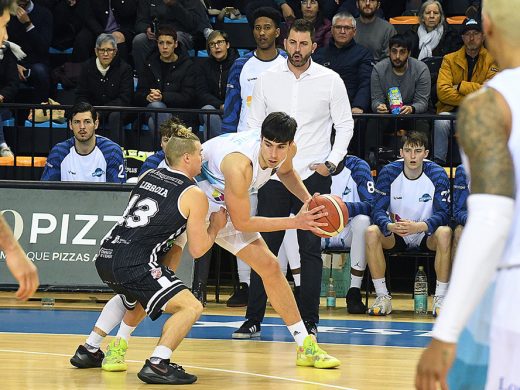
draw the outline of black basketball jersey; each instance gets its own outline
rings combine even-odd
[[[102,244],[98,255],[100,259],[116,259],[118,264],[125,267],[153,262],[157,262],[170,248],[173,240],[185,231],[187,219],[181,214],[179,207],[179,199],[182,194],[195,183],[182,173],[168,168],[163,168],[150,171],[137,183],[130,196],[129,202],[122,216],[110,232]]]

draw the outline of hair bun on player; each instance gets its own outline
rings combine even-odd
[[[188,128],[184,126],[179,124],[174,129],[172,136],[180,138],[191,138],[193,134],[191,127]]]

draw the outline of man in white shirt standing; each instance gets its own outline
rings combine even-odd
[[[285,112],[296,119],[298,126],[295,141],[298,151],[293,161],[295,169],[301,177],[309,193],[329,193],[331,185],[331,174],[347,152],[348,145],[353,135],[353,120],[349,101],[345,86],[339,75],[331,70],[312,62],[311,56],[316,48],[313,24],[301,19],[294,22],[284,43],[288,56],[288,60],[271,68],[259,77],[254,87],[252,103],[248,119],[248,128],[258,132],[265,117],[272,112],[279,111]],[[301,314],[309,333],[317,334],[318,313],[320,298],[322,263],[319,237],[314,234],[298,230],[298,237],[301,259],[301,282],[300,297],[297,297]],[[298,212],[301,202],[284,187],[275,177],[261,188],[258,194],[258,215],[266,217],[282,217],[289,216],[291,212]],[[260,335],[260,324],[265,313],[266,295],[260,277],[252,271],[248,307],[244,324],[233,334],[233,338],[249,338]],[[284,231],[262,234],[271,251],[277,254],[283,240]],[[335,140],[331,148],[332,125],[335,129]]]

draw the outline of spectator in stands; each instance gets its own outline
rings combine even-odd
[[[448,225],[449,217],[449,179],[444,169],[433,162],[426,160],[428,153],[428,138],[423,132],[413,132],[403,137],[400,151],[402,159],[386,165],[379,174],[377,179],[372,210],[373,224],[366,230],[366,254],[377,296],[375,301],[368,311],[370,315],[383,316],[392,313],[391,297],[386,286],[385,275],[386,265],[383,250],[403,251],[411,248],[423,250],[435,251],[435,268],[437,280],[432,312],[433,316],[437,316],[441,308],[443,299],[447,291],[451,264],[450,252],[452,231]]]
[[[96,57],[88,60],[82,66],[81,73],[76,91],[76,102],[87,102],[95,106],[131,106],[133,98],[133,69],[117,55],[118,51],[117,39],[111,34],[102,33],[98,36],[95,46],[95,53]],[[121,113],[117,112],[102,112],[100,116],[100,121],[103,128],[107,130],[105,121],[108,120],[109,139],[123,143],[119,136],[121,128]]]
[[[481,88],[484,83],[495,75],[499,69],[491,55],[483,45],[484,39],[480,21],[472,19],[465,19],[462,35],[463,45],[458,51],[445,55],[442,62],[437,81],[437,113],[441,115],[455,115],[462,100],[465,96]],[[434,128],[434,160],[443,166],[446,162],[451,125],[451,121],[436,120]]]
[[[197,94],[199,105],[204,109],[216,109],[223,110],[226,93],[228,75],[233,64],[239,56],[236,50],[231,48],[227,33],[223,31],[215,30],[208,36],[206,47],[209,57],[202,59],[199,63],[199,67],[197,81]],[[222,123],[221,115],[213,114],[209,116],[209,132],[208,129],[208,116],[204,114],[200,114],[200,120],[204,123],[209,139],[222,133],[221,129]]]
[[[395,28],[385,20],[377,16],[376,13],[380,6],[380,0],[357,0],[357,5],[359,10],[360,16],[356,19],[357,25],[356,41],[370,50],[376,62],[388,57],[389,40],[396,32]]]
[[[323,5],[326,0],[301,0],[301,8],[302,18],[311,22],[314,24],[315,32],[315,41],[318,48],[320,48],[328,45],[332,35],[331,28],[331,21],[323,16]]]
[[[278,11],[270,7],[260,7],[254,13],[252,17],[252,23],[253,35],[257,45],[256,49],[235,61],[230,71],[228,81],[225,101],[224,106],[224,113],[222,127],[222,132],[227,133],[247,130],[247,118],[252,101],[252,94],[254,85],[261,73],[270,68],[275,64],[285,62],[286,56],[285,52],[276,49],[275,42],[280,33],[281,14]]]
[[[69,181],[102,182],[124,183],[126,179],[122,150],[119,145],[104,137],[95,134],[99,122],[96,110],[89,103],[81,102],[73,106],[70,112],[69,126],[73,133],[73,137],[54,146],[50,151],[41,180],[48,181]]]
[[[177,33],[181,51],[185,52],[193,47],[193,39],[195,34],[203,34],[206,38],[212,30],[205,7],[200,0],[138,0],[137,15],[135,29],[136,35],[133,41],[133,48],[132,52],[134,60],[134,65],[139,77],[144,70],[146,58],[154,48],[156,44],[157,35],[157,29],[163,25],[171,25]]]
[[[443,56],[460,48],[461,41],[459,33],[454,30],[446,23],[442,7],[439,1],[435,0],[427,0],[421,6],[419,13],[420,22],[418,26],[415,26],[405,34],[408,37],[412,40],[412,51],[411,56],[420,60],[434,56]]]
[[[411,47],[411,42],[401,33],[390,38],[389,45],[390,57],[381,61],[374,66],[371,76],[371,90],[372,108],[373,112],[382,113],[390,113],[389,90],[398,87],[402,100],[402,104],[399,110],[398,114],[402,115],[418,113],[419,114],[427,111],[431,88],[431,82],[430,73],[427,66],[422,62],[410,57]]]
[[[46,102],[49,97],[50,87],[49,64],[49,49],[52,38],[52,32],[53,18],[51,13],[47,8],[34,3],[30,0],[17,0],[18,6],[16,12],[16,16],[11,19],[7,30],[11,40],[21,46],[23,51],[28,55],[18,64],[18,70],[19,78],[30,86],[34,87],[34,91],[31,95],[31,103],[37,103]]]
[[[286,61],[286,54],[276,48],[275,42],[280,33],[281,14],[275,9],[270,7],[259,7],[252,15],[252,21],[253,35],[257,45],[255,50],[236,60],[231,69],[229,75],[225,100],[222,127],[222,133],[237,132],[248,130],[247,121],[252,101],[253,89],[257,79],[263,72],[275,65]],[[238,258],[237,266],[239,279],[239,286],[227,302],[228,306],[237,307],[246,306],[248,301],[248,293],[251,269],[249,265]],[[252,209],[256,215],[256,195],[252,195]]]
[[[12,103],[18,91],[19,81],[17,67],[17,59],[13,53],[9,42],[4,41],[0,48],[0,106],[4,103]],[[3,129],[3,121],[12,117],[12,113],[8,109],[0,107],[0,157],[14,156],[6,142]],[[7,11],[1,10],[7,14]]]
[[[190,58],[185,54],[181,53],[177,54],[175,50],[178,45],[177,33],[172,26],[164,25],[159,28],[157,36],[157,45],[158,49],[150,54],[145,63],[145,69],[139,79],[136,94],[136,101],[139,106],[146,106],[152,108],[196,108],[196,71]],[[171,115],[167,113],[155,113],[150,116],[149,127],[154,130]],[[194,119],[192,114],[179,115],[181,119],[190,125],[193,125]],[[158,124],[155,123],[157,117]]]
[[[83,27],[76,37],[73,53],[73,59],[76,63],[85,61],[92,56],[91,48],[94,44],[96,37],[103,33],[112,34],[117,43],[118,53],[123,59],[127,60],[128,56],[128,49],[134,34],[133,30],[136,17],[137,0],[84,0],[79,2],[78,10],[83,22]]]
[[[313,55],[313,60],[337,72],[342,79],[346,87],[353,114],[358,114],[369,111],[370,107],[370,80],[373,67],[373,57],[369,50],[355,42],[356,29],[356,20],[351,14],[344,12],[335,15],[332,20],[332,38],[327,46],[323,48],[319,48]]]

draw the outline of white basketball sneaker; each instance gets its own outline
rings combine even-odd
[[[391,296],[389,295],[381,295],[383,296],[378,296],[372,306],[368,309],[368,314],[374,316],[384,316],[391,313],[392,311]]]

